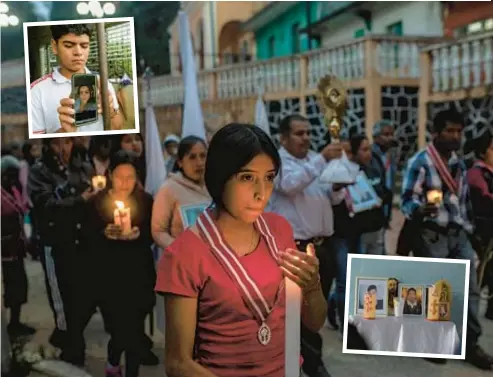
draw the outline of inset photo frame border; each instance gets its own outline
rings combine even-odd
[[[389,255],[348,254],[348,259],[346,277],[346,289],[345,312],[343,328],[343,341],[342,354],[368,355],[389,356],[400,357],[454,359],[457,360],[464,360],[465,356],[467,332],[467,320],[469,292],[469,283],[471,262],[468,260],[437,258],[409,257]],[[353,259],[363,259],[390,260],[397,261],[437,263],[461,264],[465,265],[465,276],[463,314],[462,323],[462,330],[460,355],[406,352],[386,351],[380,351],[356,349],[348,349],[348,328],[350,313],[350,309],[349,298],[351,294],[351,280],[354,279],[351,272]],[[393,274],[385,279],[392,277],[398,277]]]
[[[34,22],[23,22],[23,29],[26,90],[28,125],[28,139],[34,139],[88,136],[124,134],[131,134],[140,133],[140,123],[139,119],[140,115],[137,64],[135,34],[134,17],[118,17],[114,18],[105,18],[52,21]],[[30,67],[29,54],[29,47],[28,28],[34,27],[60,25],[83,24],[118,23],[129,22],[131,30],[131,42],[130,42],[132,61],[132,90],[134,109],[134,128],[130,129],[77,132],[41,133],[34,133],[32,127],[32,108]]]

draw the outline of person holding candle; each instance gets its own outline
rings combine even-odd
[[[207,148],[204,140],[194,136],[188,136],[181,141],[178,148],[177,159],[174,169],[156,195],[153,209],[152,224],[153,237],[156,245],[163,249],[167,247],[188,227],[194,225],[194,221],[202,211],[210,205],[211,198],[204,183],[204,178]]]
[[[165,295],[166,322],[166,339],[165,344],[166,372],[169,377],[238,377],[248,375],[262,377],[286,377],[284,346],[286,333],[285,318],[286,295],[283,274],[302,288],[303,296],[301,315],[304,324],[315,333],[322,327],[326,317],[326,303],[321,290],[318,271],[318,260],[311,245],[307,253],[297,251],[292,230],[288,222],[280,216],[263,212],[272,193],[275,178],[280,168],[280,157],[274,144],[260,128],[251,125],[229,124],[219,130],[211,140],[206,165],[205,182],[214,204],[200,215],[195,225],[181,233],[164,252],[159,263],[156,291]]]
[[[125,352],[125,377],[138,377],[142,348],[142,337],[145,319],[154,306],[155,296],[153,289],[155,282],[155,272],[153,256],[151,251],[152,239],[150,227],[153,201],[152,196],[137,188],[137,177],[136,156],[132,153],[122,150],[113,155],[110,166],[111,176],[111,185],[96,195],[91,202],[88,215],[92,225],[91,230],[93,244],[86,260],[86,266],[92,269],[93,282],[91,287],[100,294],[88,298],[85,302],[77,301],[78,317],[77,330],[71,338],[77,345],[79,363],[83,362],[84,354],[83,331],[92,315],[97,304],[101,305],[110,322],[108,326],[111,338],[108,344],[108,364],[105,375],[113,377],[121,376],[120,359]]]
[[[483,258],[487,257],[484,254],[493,238],[493,133],[491,127],[474,141],[474,151],[477,159],[473,166],[467,173],[467,178],[470,189],[471,202],[473,210],[476,228],[474,233],[479,237],[478,254]],[[485,268],[484,280],[484,284],[488,286],[489,296],[485,317],[493,321],[493,260],[490,260]]]
[[[118,150],[122,149],[126,151],[135,153],[137,157],[137,161],[136,164],[139,181],[139,186],[143,187],[145,186],[146,172],[146,160],[143,141],[142,135],[139,133],[135,134],[127,134],[117,135],[114,137],[112,149],[113,149],[112,154],[115,154]]]
[[[138,182],[137,184],[138,188],[144,190],[147,172],[146,159],[142,135],[138,133],[136,134],[127,134],[117,135],[113,137],[111,154],[113,155],[120,150],[124,150],[130,153],[134,153],[136,157],[136,165],[138,176]],[[141,363],[143,365],[157,365],[159,361],[158,357],[152,352],[153,344],[152,340],[145,332],[142,334],[143,340],[142,344]]]
[[[422,150],[418,151],[408,162],[403,178],[401,201],[401,210],[406,217],[419,223],[419,230],[416,234],[416,249],[425,257],[466,259],[470,260],[469,286],[466,347],[465,361],[481,369],[492,370],[493,358],[484,352],[477,342],[482,332],[479,320],[479,307],[480,293],[475,266],[475,253],[468,238],[473,231],[470,190],[467,180],[467,172],[465,163],[456,153],[461,147],[464,122],[463,116],[454,110],[444,110],[437,113],[433,120],[433,141]],[[442,201],[438,206],[427,199],[428,191],[441,190]],[[438,359],[428,359],[434,362]]]

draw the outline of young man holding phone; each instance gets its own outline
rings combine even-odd
[[[74,106],[75,100],[69,96],[72,92],[72,75],[77,74],[92,74],[86,66],[89,55],[92,30],[91,24],[74,24],[70,25],[54,25],[50,27],[52,35],[51,46],[55,55],[57,55],[60,65],[49,74],[42,77],[31,84],[31,121],[33,133],[38,134],[72,132],[83,132],[104,131],[104,127],[102,115],[94,122],[78,126],[75,125],[75,111]],[[113,86],[109,82],[108,87],[108,101],[110,109],[111,125],[112,130],[122,129],[123,124],[123,117],[119,110],[118,100]],[[101,94],[98,93],[98,111],[101,115]]]

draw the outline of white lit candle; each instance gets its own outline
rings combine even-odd
[[[440,205],[440,202],[441,204],[443,198],[443,194],[441,190],[431,190],[427,192],[427,200],[429,204]]]
[[[92,178],[92,185],[94,190],[97,191],[103,190],[106,186],[106,177],[102,175],[97,175]]]
[[[114,212],[114,222],[115,224],[120,226],[124,234],[127,234],[131,232],[131,215],[130,208],[125,207],[124,202],[120,201],[115,201],[115,204],[117,207]]]
[[[302,299],[301,289],[297,284],[287,277],[285,278],[286,296],[286,307],[285,330],[285,377],[300,377],[300,343],[301,321],[301,297]]]

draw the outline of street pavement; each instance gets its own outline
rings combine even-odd
[[[449,360],[446,365],[440,365],[432,364],[420,358],[412,358],[342,354],[342,340],[337,331],[324,327],[321,332],[324,340],[323,358],[327,368],[333,377],[480,377],[493,377],[493,372],[483,372],[461,361]],[[36,337],[40,343],[46,343],[54,325],[45,290],[44,279],[42,268],[38,262],[28,261],[27,267],[30,284],[29,301],[23,310],[22,319],[38,329]],[[95,315],[87,327],[85,334],[87,345],[87,369],[95,377],[104,376],[107,336],[104,331],[101,316]],[[493,321],[489,321],[484,318],[485,302],[481,302],[481,319],[483,327],[483,335],[481,339],[481,345],[486,350],[493,354]],[[403,218],[396,210],[391,229],[387,235],[387,243],[390,255],[395,253],[395,245]],[[162,363],[154,367],[142,367],[140,377],[165,377],[164,367]],[[157,331],[154,337],[156,354],[163,360],[164,347],[163,336]],[[40,377],[38,373],[32,373],[31,377]]]

